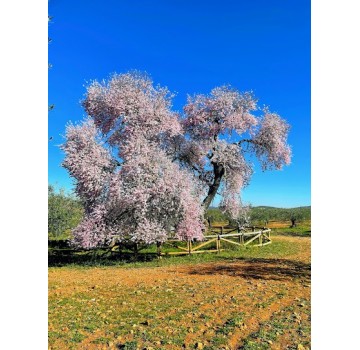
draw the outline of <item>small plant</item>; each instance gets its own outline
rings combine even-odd
[[[129,341],[123,344],[120,344],[116,347],[120,350],[137,350],[138,346],[138,345],[136,341]]]
[[[216,330],[216,334],[222,334],[226,336],[236,328],[239,327],[241,327],[243,323],[243,319],[244,315],[245,314],[241,313],[240,314],[236,316],[233,318],[227,320],[222,327]]]

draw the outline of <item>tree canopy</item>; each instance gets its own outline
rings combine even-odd
[[[210,205],[217,193],[221,195],[220,208],[234,219],[243,211],[240,195],[241,189],[249,183],[253,170],[247,156],[253,154],[258,158],[264,170],[279,169],[290,163],[291,151],[287,143],[289,126],[278,114],[270,112],[268,108],[258,108],[256,99],[250,91],[242,93],[228,86],[217,87],[208,95],[189,96],[182,113],[173,111],[171,103],[173,96],[167,88],[155,86],[149,76],[136,72],[112,76],[108,81],[93,82],[88,86],[83,105],[88,117],[79,125],[68,124],[66,131],[66,140],[62,147],[65,153],[63,165],[75,180],[77,194],[85,205],[85,217],[73,232],[75,245],[90,248],[107,243],[116,238],[148,243],[165,241],[171,229],[175,229],[176,237],[180,239],[202,239],[204,230],[203,219],[204,212]]]

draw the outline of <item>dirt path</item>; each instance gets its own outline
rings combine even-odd
[[[114,267],[83,269],[57,268],[49,270],[49,349],[114,349],[122,344],[123,349],[211,349],[303,349],[310,348],[310,238],[276,236],[274,240],[284,240],[296,244],[299,248],[296,254],[290,255],[283,259],[254,259],[223,261],[210,263],[150,268],[130,268]]]

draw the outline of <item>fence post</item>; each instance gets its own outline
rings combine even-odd
[[[238,235],[239,233],[238,238],[238,243],[241,244],[241,239],[240,228],[238,225],[237,230]]]
[[[191,253],[192,249],[192,245],[191,240],[188,240],[188,250],[189,256]]]
[[[221,237],[219,234],[218,239],[218,251],[220,254],[221,244]],[[220,234],[223,235],[223,226],[221,226],[221,229]]]
[[[218,253],[220,253],[221,243],[221,238],[219,234],[216,243],[217,241],[217,247]]]

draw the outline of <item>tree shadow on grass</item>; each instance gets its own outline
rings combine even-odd
[[[156,253],[139,253],[137,256],[132,253],[122,252],[103,252],[95,251],[81,252],[69,249],[50,249],[48,253],[48,267],[60,267],[69,265],[92,266],[109,266],[120,265],[129,263],[151,261],[158,258]]]
[[[274,259],[254,258],[250,259],[242,258],[237,259],[231,259],[231,262],[223,263],[211,264],[204,266],[197,266],[190,269],[189,274],[196,275],[225,275],[237,277],[241,277],[245,279],[287,281],[296,279],[300,279],[306,282],[310,282],[311,276],[311,265],[306,263],[292,260],[280,259]]]

